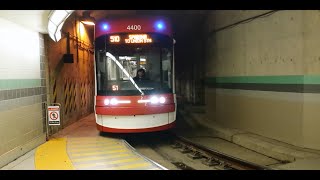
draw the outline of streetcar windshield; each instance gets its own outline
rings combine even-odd
[[[170,48],[151,46],[114,45],[109,45],[106,51],[96,51],[96,66],[97,88],[97,95],[109,95],[107,96],[118,95],[122,96],[129,95],[146,95],[164,93],[172,93],[172,52]],[[136,73],[140,71],[144,71],[141,73]]]

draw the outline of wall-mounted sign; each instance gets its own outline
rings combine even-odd
[[[48,106],[48,124],[51,125],[60,125],[60,106]]]

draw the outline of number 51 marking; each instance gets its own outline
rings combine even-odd
[[[118,85],[112,85],[112,90],[114,91],[118,91]]]

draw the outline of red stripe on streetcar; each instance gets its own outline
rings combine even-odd
[[[171,105],[167,105],[147,106],[138,106],[136,107],[128,106],[104,107],[100,107],[96,106],[96,114],[105,115],[138,115],[155,114],[166,113],[175,111],[175,104],[169,104]]]
[[[121,133],[133,133],[144,132],[148,132],[161,131],[173,128],[175,125],[175,120],[174,122],[161,126],[149,128],[133,129],[121,129],[105,127],[98,124],[97,125],[97,129],[100,131],[104,132]]]

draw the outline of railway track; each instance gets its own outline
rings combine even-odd
[[[175,165],[178,169],[185,170],[190,170],[203,169],[204,167],[208,167],[204,169],[221,170],[272,170],[272,168],[265,166],[260,165],[237,158],[209,148],[188,139],[184,137],[177,135],[172,132],[168,132],[164,133],[156,133],[145,135],[128,136],[127,140],[135,147],[137,147],[142,144],[146,145],[166,158],[170,163]],[[199,167],[198,164],[202,164],[203,168]],[[179,158],[174,157],[180,154]]]
[[[181,136],[176,135],[172,133],[173,141],[171,145],[172,148],[176,149],[182,153],[187,154],[188,157],[195,160],[201,160],[203,164],[207,165],[208,166],[212,166],[216,169],[221,170],[273,170],[269,167],[263,166],[246,161],[229,155],[223,153],[209,148],[191,141]],[[176,166],[180,167],[181,169],[185,169],[187,170],[191,169],[193,169],[188,166],[178,162],[174,162]]]

